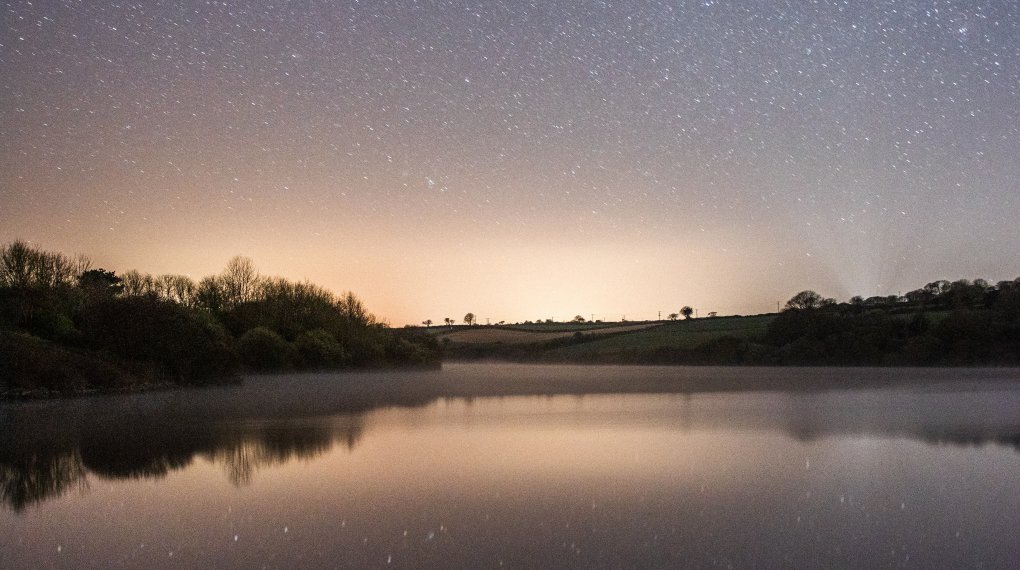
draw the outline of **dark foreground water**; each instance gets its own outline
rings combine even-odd
[[[411,388],[439,380],[456,385],[540,384],[543,378],[577,389],[586,377],[618,376],[624,384],[644,375],[720,374],[753,379],[755,374],[790,374],[801,385],[828,371],[732,369],[719,370],[452,365],[442,372],[301,376],[254,379],[238,388],[0,405],[0,568],[90,567],[615,568],[733,567],[738,568],[1020,568],[1020,386],[1016,370],[980,372],[871,370],[843,371],[847,378],[897,384],[891,389],[718,393],[669,393],[440,398]]]

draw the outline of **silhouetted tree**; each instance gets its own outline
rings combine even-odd
[[[946,280],[938,280],[933,282],[926,284],[923,290],[927,293],[927,298],[940,304],[944,304],[943,296],[951,290],[951,283]]]
[[[930,291],[924,288],[908,291],[904,296],[910,304],[914,305],[923,306],[932,301],[934,297]]]
[[[685,319],[690,319],[694,312],[693,308],[689,306],[685,306],[681,308],[680,313]]]
[[[578,323],[578,324],[586,322],[585,318],[584,317],[580,315],[576,315],[572,320],[573,323]]]
[[[668,319],[672,321],[674,321],[678,319],[679,318],[679,314],[677,313],[671,313],[668,315]]]
[[[431,319],[428,319],[424,321],[423,320],[422,324],[429,328],[433,322]]]
[[[816,292],[809,290],[805,290],[792,297],[785,305],[784,310],[816,309],[822,305],[823,298]]]
[[[362,302],[351,292],[347,292],[341,298],[338,303],[341,314],[347,318],[352,324],[362,327],[372,326],[376,324],[375,317],[369,313]]]
[[[197,305],[215,313],[222,311],[226,305],[226,298],[224,288],[218,276],[207,276],[200,280],[197,286],[195,297]]]
[[[986,294],[989,288],[987,281],[979,279],[974,282],[965,279],[961,279],[951,283],[949,290],[943,296],[947,299],[947,303],[950,307],[957,308],[973,308],[982,305]]]
[[[122,279],[116,276],[115,272],[100,269],[91,269],[82,273],[79,278],[79,286],[90,301],[97,301],[101,299],[106,299],[120,294],[123,290]]]
[[[473,325],[475,322],[475,315],[470,312],[465,315],[463,321],[464,319],[465,324],[469,325]]]
[[[17,240],[0,250],[0,286],[16,288],[27,287],[32,284],[33,279],[32,274],[38,252],[22,240]]]
[[[223,289],[225,303],[230,306],[236,306],[242,303],[254,300],[259,280],[259,275],[252,260],[242,256],[237,256],[228,261],[227,265],[220,277]]]
[[[88,258],[80,254],[73,257],[69,257],[59,253],[46,252],[33,247],[23,240],[17,240],[0,249],[0,287],[23,288],[31,287],[44,288],[52,288],[77,285],[79,276],[92,266]]]
[[[189,277],[182,275],[177,275],[165,274],[155,278],[154,283],[158,296],[162,299],[176,303],[188,307],[194,306],[196,302],[197,286]]]

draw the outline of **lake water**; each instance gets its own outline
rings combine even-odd
[[[576,388],[578,377],[630,378],[720,374],[734,376],[790,374],[803,382],[830,372],[795,369],[713,369],[491,365],[448,365],[443,372],[307,375],[251,379],[241,387],[0,405],[0,568],[90,567],[607,568],[733,567],[738,568],[1020,568],[1020,373],[1016,371],[845,370],[846,382],[868,374],[870,383],[890,381],[890,389],[713,393],[649,393],[442,398],[413,386],[535,386],[547,381]]]

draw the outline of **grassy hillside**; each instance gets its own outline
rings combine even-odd
[[[775,318],[773,314],[745,317],[723,317],[674,321],[667,322],[659,326],[620,335],[615,335],[569,346],[553,349],[547,353],[551,358],[561,357],[565,360],[575,360],[591,355],[609,355],[629,350],[653,350],[665,348],[692,349],[707,342],[725,337],[730,337],[753,342],[760,341],[764,336],[767,326]]]
[[[447,357],[454,360],[487,358],[534,361],[599,362],[633,361],[636,355],[666,351],[691,350],[722,339],[752,343],[760,342],[775,314],[746,317],[726,317],[643,323],[609,323],[572,325],[561,323],[555,325],[533,324],[504,327],[466,327],[438,334],[446,346]]]
[[[556,332],[486,327],[448,333],[443,339],[448,360],[491,360],[619,364],[893,366],[1015,365],[1020,359],[1020,289],[1006,289],[988,304],[990,308],[958,306],[950,310],[942,306],[916,306],[908,313],[902,303],[872,308],[849,304],[835,304],[813,309],[789,309],[781,313],[743,317],[721,317],[650,323],[607,324],[607,328]]]
[[[618,324],[612,323],[603,325],[585,327],[581,324],[571,328],[555,327],[550,326],[546,328],[520,328],[516,326],[503,327],[473,326],[439,334],[440,339],[446,339],[455,344],[531,344],[572,337],[580,333],[587,336],[599,335],[603,336],[618,333],[628,333],[659,326],[659,323],[628,323]]]

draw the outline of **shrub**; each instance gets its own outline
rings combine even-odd
[[[290,367],[295,359],[295,349],[277,333],[265,327],[256,327],[244,333],[238,340],[238,352],[242,362],[252,370],[269,371],[281,370]]]
[[[164,380],[188,383],[206,383],[229,379],[236,373],[237,361],[221,328],[209,319],[174,303],[147,297],[127,297],[107,300],[91,307],[83,320],[83,338],[91,348],[111,353],[123,359],[149,367]]]
[[[301,333],[295,341],[295,346],[300,357],[302,366],[308,368],[321,368],[346,365],[349,360],[349,355],[334,337],[324,330],[318,329]]]
[[[0,385],[11,390],[32,390],[41,389],[59,392],[71,392],[91,388],[112,389],[123,388],[135,382],[135,378],[114,363],[102,359],[97,355],[66,348],[45,340],[22,333],[0,331],[0,375]]]

